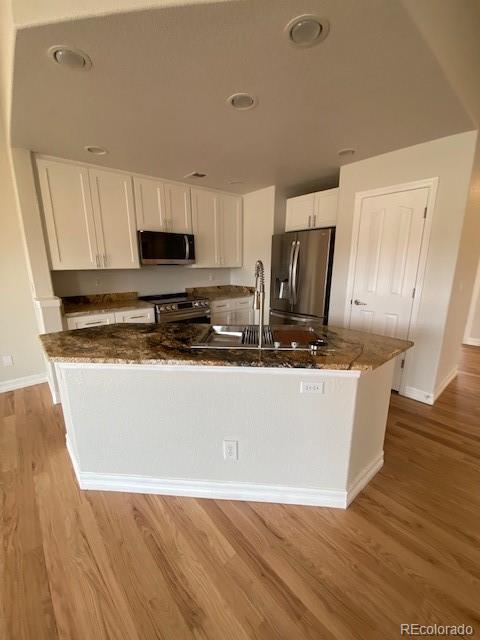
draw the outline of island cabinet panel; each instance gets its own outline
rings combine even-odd
[[[93,169],[80,165],[38,157],[37,164],[52,270],[139,268],[132,181],[128,174]]]
[[[372,371],[311,370],[301,369],[195,365],[89,364],[61,362],[56,364],[67,431],[67,444],[81,489],[101,489],[190,496],[346,507],[383,465],[383,444],[393,368],[392,360]],[[224,441],[234,439],[238,444],[236,460],[226,459],[223,454]],[[178,402],[187,388],[188,402]]]
[[[190,200],[190,190],[188,185],[173,183],[147,178],[134,177],[135,200],[137,217],[137,229],[142,230],[148,230],[181,233],[192,233],[191,207]]]
[[[86,269],[95,269],[99,267],[99,257],[88,171],[85,167],[47,160],[39,159],[37,163],[51,266],[55,270]]]
[[[213,268],[238,267],[242,266],[243,210],[241,197],[203,189],[191,189],[193,232],[195,236],[196,263],[192,267],[206,267]]]
[[[338,195],[339,189],[335,188],[318,192],[287,199],[286,214],[286,222],[285,231],[291,231],[315,228],[327,227],[336,225],[337,215]]]

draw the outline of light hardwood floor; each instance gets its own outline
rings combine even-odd
[[[46,384],[0,395],[0,465],[1,511],[0,639],[13,640],[189,639],[228,640],[239,638],[349,640],[398,638],[400,622],[457,624],[462,622],[475,625],[479,634],[480,602],[480,348],[466,346],[460,373],[432,408],[393,394],[386,439],[384,468],[348,510],[98,492],[79,492],[65,448],[61,409],[52,406]]]

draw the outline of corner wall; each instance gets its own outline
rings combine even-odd
[[[271,265],[271,239],[274,232],[275,202],[275,187],[272,186],[243,195],[243,223],[244,227],[243,250],[243,267],[239,269],[232,269],[230,283],[237,285],[253,286],[255,279],[254,271],[256,261],[261,258],[265,267],[265,319],[268,323],[269,312]]]
[[[435,394],[450,301],[456,270],[477,136],[477,131],[470,131],[406,148],[343,166],[340,171],[340,186],[335,254],[332,282],[331,313],[331,324],[341,326],[345,324],[345,303],[347,296],[347,282],[350,257],[355,193],[435,177],[439,178],[437,197],[432,220],[432,227],[422,295],[416,328],[412,338],[415,342],[415,348],[411,353],[409,365],[404,375],[406,385],[425,395],[427,402],[432,401]],[[457,321],[465,323],[466,311],[460,308]],[[469,294],[470,279],[465,275],[465,291]]]

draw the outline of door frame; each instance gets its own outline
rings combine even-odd
[[[430,240],[433,215],[435,207],[439,178],[433,176],[432,178],[404,183],[358,192],[355,195],[350,254],[347,280],[344,316],[344,326],[349,328],[352,308],[351,302],[353,295],[357,257],[361,210],[364,199],[371,197],[391,194],[403,191],[409,191],[424,188],[428,188],[427,209],[421,243],[415,283],[415,291],[408,329],[407,338],[411,340],[414,335],[421,301],[428,251]],[[400,382],[399,393],[404,393],[406,385],[405,381],[407,378],[406,374],[411,358],[411,351],[406,351],[404,366]]]

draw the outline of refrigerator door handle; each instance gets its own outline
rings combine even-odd
[[[291,244],[290,256],[289,260],[288,283],[288,294],[290,303],[293,304],[293,295],[292,282],[293,262],[296,244],[295,239]]]
[[[300,248],[300,241],[295,241],[295,251],[293,259],[292,274],[292,303],[295,305],[297,301],[297,288],[298,284],[297,280],[298,270],[298,260]]]

